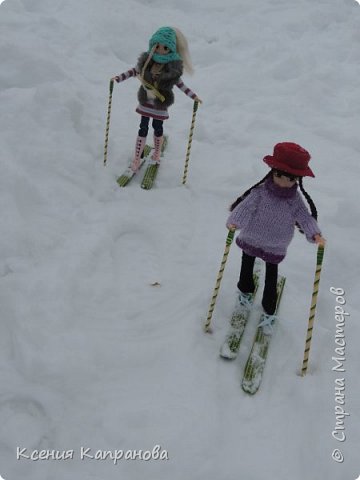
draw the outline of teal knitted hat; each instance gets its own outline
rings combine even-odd
[[[157,44],[161,44],[167,46],[169,50],[169,54],[162,55],[154,53],[153,56],[154,61],[158,63],[167,63],[171,61],[177,60],[181,60],[181,56],[177,53],[176,42],[176,34],[175,30],[170,27],[161,27],[153,34],[149,41],[149,54],[153,46]]]

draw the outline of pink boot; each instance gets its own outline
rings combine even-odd
[[[141,160],[141,155],[144,149],[145,144],[146,140],[146,137],[142,137],[138,136],[136,140],[135,151],[134,159],[133,160],[131,166],[131,168],[135,173],[139,168]]]
[[[154,152],[152,155],[151,159],[157,163],[160,163],[161,148],[163,141],[163,136],[159,137],[158,137],[154,135]]]

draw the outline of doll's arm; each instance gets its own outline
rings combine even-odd
[[[128,79],[128,78],[136,76],[138,72],[137,72],[136,68],[133,68],[129,70],[114,77],[113,78],[112,80],[116,81],[118,83]]]
[[[324,240],[321,234],[320,229],[316,220],[312,217],[301,198],[298,196],[298,203],[295,218],[296,221],[304,232],[308,241],[312,243],[319,243],[319,239],[320,241]]]
[[[193,91],[185,85],[181,78],[180,78],[178,82],[176,84],[177,87],[188,96],[194,100],[200,102],[201,104],[201,101]]]
[[[251,191],[249,195],[247,196],[237,205],[228,218],[226,225],[231,230],[237,229],[241,229],[245,225],[252,219],[257,209],[258,205],[260,201],[260,191],[256,188]]]

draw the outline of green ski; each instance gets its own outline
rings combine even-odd
[[[227,359],[235,359],[238,354],[243,333],[245,329],[248,320],[251,313],[251,307],[245,313],[239,309],[239,301],[238,299],[231,318],[230,323],[231,327],[220,350],[220,357]],[[254,276],[255,290],[250,299],[251,306],[253,304],[254,300],[259,284],[259,272],[254,272],[253,278]]]
[[[160,163],[150,160],[145,171],[142,181],[141,186],[142,188],[147,190],[151,189],[155,181],[158,171]],[[168,137],[164,135],[164,139],[161,148],[161,156],[163,156],[168,142]]]
[[[255,394],[260,386],[270,343],[272,335],[264,335],[262,326],[258,326],[252,348],[245,367],[242,383],[242,387],[244,391],[250,394]],[[280,276],[277,285],[277,302],[275,314],[277,313],[286,279],[284,276]],[[259,325],[263,322],[264,313],[260,317]]]

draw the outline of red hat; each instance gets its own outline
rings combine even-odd
[[[309,153],[299,145],[291,142],[285,142],[275,144],[273,156],[269,155],[264,157],[264,161],[269,167],[289,173],[300,177],[309,176],[314,177],[314,174],[308,165],[311,157]]]

